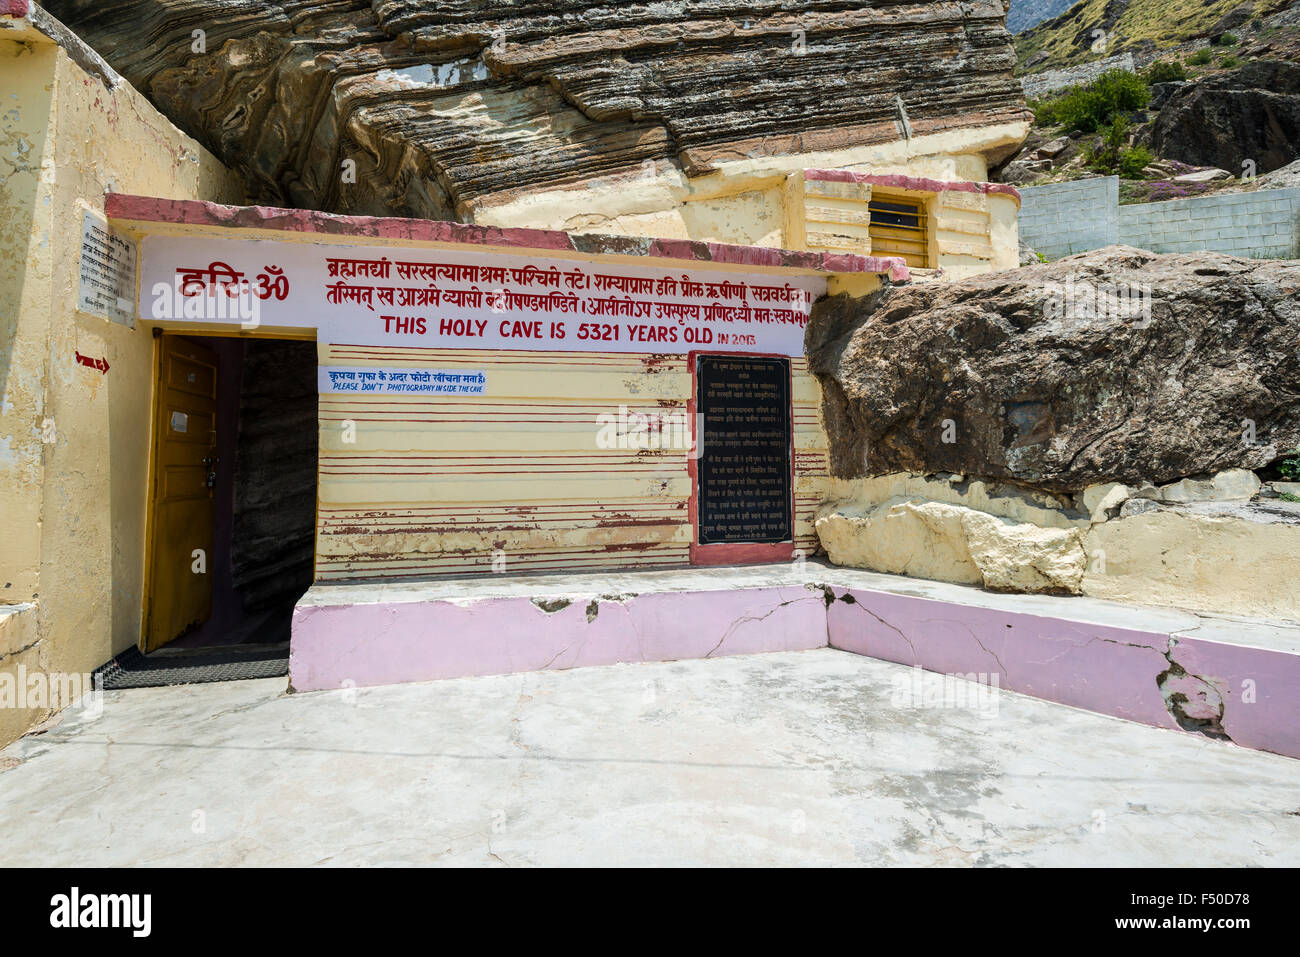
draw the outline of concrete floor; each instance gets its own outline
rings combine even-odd
[[[814,651],[451,680],[437,683],[285,695],[283,679],[108,692],[99,718],[74,710],[57,726],[0,751],[0,865],[510,865],[645,864],[1124,865],[1300,865],[1300,762],[1175,731],[1159,730],[1002,691],[993,717],[957,707],[913,707],[898,694],[915,677],[909,668],[824,648]]]

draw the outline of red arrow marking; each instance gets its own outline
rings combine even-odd
[[[106,358],[101,358],[97,359],[82,355],[79,351],[75,351],[75,356],[78,363],[97,370],[105,375],[109,369],[109,364]]]

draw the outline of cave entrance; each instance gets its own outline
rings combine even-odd
[[[318,453],[317,354],[315,340],[256,337],[185,336],[163,333],[158,338],[148,569],[141,650],[149,653],[166,645],[169,650],[288,645],[294,604],[313,582]]]

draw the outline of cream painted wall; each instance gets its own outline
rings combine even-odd
[[[0,300],[4,304],[0,343],[0,484],[5,502],[0,551],[0,603],[28,606],[0,631],[0,673],[23,664],[30,670],[87,672],[138,641],[143,585],[153,355],[150,330],[129,327],[76,310],[83,209],[102,211],[106,191],[239,203],[244,199],[238,179],[191,139],[175,128],[128,84],[112,89],[74,63],[61,47],[20,20],[0,31],[0,135],[7,163],[0,165]],[[42,715],[0,709],[0,745],[15,737]],[[77,354],[108,360],[107,374],[76,363]]]
[[[592,181],[578,187],[470,204],[465,211],[469,221],[486,225],[520,226],[623,235],[652,236],[790,248],[825,248],[825,244],[809,243],[797,197],[788,192],[790,175],[805,168],[832,168],[879,174],[898,174],[948,181],[985,181],[989,172],[986,155],[1023,140],[1029,127],[1026,123],[1011,123],[978,130],[962,129],[865,147],[720,163],[716,173],[689,180],[676,169],[640,170],[633,174]],[[983,250],[975,254],[962,246],[970,237],[948,237],[958,251],[937,254],[937,264],[949,279],[1018,265],[1017,204],[1013,197],[984,196]],[[868,241],[853,251],[869,253]]]
[[[48,328],[46,320],[51,292],[51,270],[49,212],[53,202],[53,146],[47,125],[53,110],[53,78],[57,56],[54,46],[32,47],[0,39],[0,88],[3,92],[0,179],[0,265],[0,361],[0,484],[5,492],[4,533],[0,538],[0,599],[7,603],[30,601],[38,591],[41,489],[43,474],[41,430]]]
[[[684,451],[601,448],[597,444],[601,413],[618,414],[620,404],[637,413],[685,414],[691,393],[691,373],[686,354],[439,349],[392,345],[339,345],[322,338],[317,345],[320,366],[428,364],[429,368],[487,372],[492,384],[490,395],[442,397],[323,393],[320,400],[316,578],[323,581],[483,571],[501,551],[509,571],[688,564],[691,535],[688,507],[691,485]],[[802,356],[791,359],[794,444],[795,545],[809,553],[817,547],[813,519],[828,476],[827,442],[820,418],[821,391]],[[449,244],[244,227],[237,237],[289,244],[327,244],[348,252],[396,242],[426,253]],[[121,221],[118,226],[134,235],[233,237],[225,226]],[[829,289],[863,294],[880,286],[877,274],[830,275]],[[236,325],[175,320],[157,324],[175,331],[235,331]],[[784,267],[721,265],[724,271],[780,277]],[[575,261],[627,264],[626,254],[580,253]],[[484,246],[483,252],[510,253],[516,250]],[[275,333],[266,326],[253,335]]]

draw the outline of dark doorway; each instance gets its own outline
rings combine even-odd
[[[314,341],[190,336],[218,356],[218,440],[213,491],[214,533],[211,559],[212,609],[210,618],[168,644],[168,649],[192,649],[239,645],[287,645],[295,603],[313,582],[318,451],[317,351]]]

